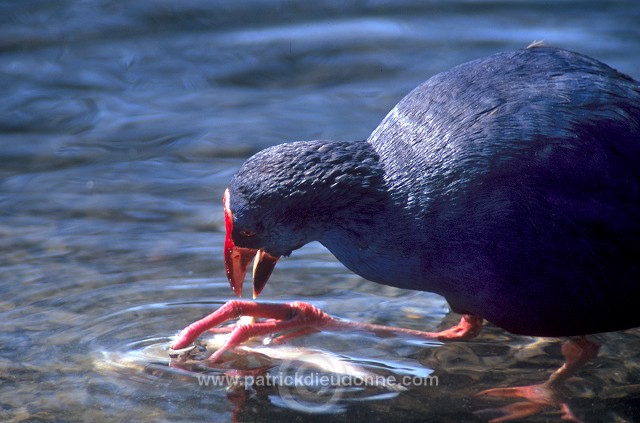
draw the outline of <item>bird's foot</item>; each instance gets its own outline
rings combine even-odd
[[[229,336],[224,345],[208,358],[211,362],[217,362],[224,352],[241,344],[251,338],[280,333],[281,335],[272,341],[278,343],[296,337],[319,331],[321,327],[330,324],[335,319],[311,304],[300,302],[281,304],[258,303],[247,301],[232,300],[201,320],[195,322],[183,329],[172,344],[171,349],[178,350],[186,347],[205,331],[211,330],[215,332],[228,332]],[[236,324],[223,328],[216,327],[222,323],[242,317],[243,315],[265,320],[248,322],[241,320]]]
[[[467,340],[476,337],[480,332],[482,328],[483,320],[481,317],[474,315],[463,315],[459,323],[451,328],[438,332],[434,333],[435,337],[436,338],[442,341]]]
[[[548,408],[554,407],[559,408],[562,413],[561,418],[563,420],[579,423],[580,421],[572,412],[562,396],[557,389],[565,380],[576,372],[579,368],[598,354],[599,345],[582,336],[581,338],[569,340],[562,345],[562,352],[566,360],[564,364],[550,376],[545,383],[538,385],[491,389],[480,392],[477,396],[504,398],[517,398],[526,400],[508,405],[504,407],[482,410],[478,413],[488,413],[497,412],[503,416],[490,421],[490,423],[497,423],[509,421],[537,414]]]
[[[572,413],[567,403],[563,401],[563,397],[551,386],[547,383],[537,385],[491,389],[480,392],[477,396],[499,398],[515,398],[524,400],[501,407],[485,409],[477,412],[477,414],[486,415],[496,414],[501,416],[488,421],[490,423],[500,423],[519,419],[538,414],[549,408],[559,408],[562,414],[560,419],[576,423],[582,422]]]
[[[258,303],[247,301],[233,300],[226,303],[213,313],[183,329],[170,347],[175,350],[185,348],[206,331],[229,333],[229,337],[223,346],[209,357],[212,362],[216,362],[224,352],[241,344],[251,338],[275,334],[279,335],[272,340],[275,344],[323,330],[335,331],[346,330],[356,330],[372,332],[382,336],[393,336],[404,335],[435,340],[459,340],[472,338],[478,334],[482,325],[482,319],[476,316],[464,315],[459,324],[447,330],[439,332],[430,332],[365,323],[352,322],[336,319],[309,303],[295,302],[282,304]],[[217,326],[230,320],[238,319],[243,316],[248,316],[262,320],[247,322],[240,320],[235,324],[221,328]]]

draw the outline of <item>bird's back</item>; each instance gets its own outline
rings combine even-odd
[[[532,151],[541,149],[540,154],[556,149],[580,149],[594,154],[605,153],[607,148],[624,156],[636,164],[640,162],[640,87],[636,81],[591,58],[564,50],[545,47],[534,47],[511,52],[501,53],[464,64],[434,76],[403,98],[385,118],[368,139],[380,156],[391,178],[420,180],[432,173],[440,178],[451,173],[455,180],[459,179],[459,172],[493,172],[500,163],[530,155]]]

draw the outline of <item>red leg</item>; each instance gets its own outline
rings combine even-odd
[[[286,304],[261,304],[236,300],[232,300],[226,303],[213,313],[183,329],[171,346],[172,349],[181,349],[186,347],[204,332],[208,330],[218,333],[230,332],[229,338],[223,346],[209,358],[213,361],[217,360],[225,351],[238,345],[253,337],[262,336],[275,333],[282,333],[273,341],[279,343],[297,337],[322,330],[338,331],[343,330],[365,330],[384,336],[396,336],[400,334],[430,339],[451,340],[470,339],[478,334],[482,326],[482,320],[479,316],[464,315],[459,324],[450,329],[440,332],[426,332],[410,329],[389,327],[381,325],[351,322],[335,319],[311,304],[300,302],[294,302]],[[270,320],[248,324],[240,323],[229,327],[217,328],[217,326],[229,320],[237,319],[242,316],[250,316],[258,318],[265,318]]]
[[[431,332],[366,323],[343,321],[335,319],[323,328],[330,330],[363,330],[375,333],[381,336],[393,336],[404,335],[435,340],[448,341],[467,340],[473,338],[478,335],[481,330],[483,320],[481,317],[473,315],[463,315],[459,323],[451,328],[437,332]]]
[[[557,388],[583,365],[597,355],[600,346],[583,337],[577,340],[568,340],[562,347],[562,352],[565,357],[566,361],[563,365],[551,375],[547,381],[539,385],[491,389],[480,392],[479,396],[506,398],[518,398],[526,400],[499,408],[481,411],[486,412],[493,411],[501,413],[503,416],[490,421],[490,423],[497,423],[509,421],[533,415],[542,412],[545,408],[554,407],[559,408],[562,412],[561,418],[568,421],[579,422],[563,399]]]
[[[182,349],[190,344],[205,331],[210,330],[217,332],[230,332],[230,336],[222,347],[211,356],[210,360],[215,362],[227,350],[241,344],[251,338],[279,332],[291,332],[282,336],[288,339],[315,331],[324,326],[331,327],[331,323],[338,321],[310,304],[297,302],[286,304],[262,304],[233,300],[226,303],[213,313],[183,329],[171,346],[172,349]],[[230,320],[236,319],[242,316],[250,316],[260,318],[269,318],[270,320],[248,324],[236,324],[229,329],[225,327],[221,330],[215,326]]]

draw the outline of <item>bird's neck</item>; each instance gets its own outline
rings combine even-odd
[[[429,279],[424,254],[428,247],[428,234],[424,233],[424,220],[421,214],[407,208],[405,199],[393,193],[377,153],[369,142],[359,142],[349,143],[348,147],[353,158],[348,172],[342,177],[337,178],[340,182],[330,189],[332,197],[332,210],[330,219],[320,222],[320,229],[316,233],[319,241],[332,252],[335,257],[351,270],[369,280],[403,288],[424,289],[424,281]]]

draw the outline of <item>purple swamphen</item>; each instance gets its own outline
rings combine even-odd
[[[480,394],[523,399],[515,405],[504,407],[502,421],[527,416],[549,406],[563,407],[565,419],[576,419],[557,397],[555,388],[585,362],[597,355],[598,346],[583,335],[640,327],[640,197],[640,84],[602,63],[579,54],[538,44],[466,63],[430,78],[403,98],[364,142],[316,141],[286,143],[265,149],[247,160],[233,178],[224,196],[226,227],[225,259],[231,287],[240,296],[244,275],[254,257],[254,298],[260,293],[278,260],[311,241],[319,241],[349,269],[371,281],[403,288],[438,293],[446,299],[452,311],[464,315],[456,327],[436,333],[396,329],[389,330],[442,339],[467,339],[479,334],[483,319],[518,335],[573,337],[562,348],[567,362],[542,385],[487,390]],[[361,328],[384,333],[386,327],[340,321],[305,303],[271,304],[231,301],[214,313],[184,329],[172,347],[184,348],[206,329],[245,314],[270,320],[236,327],[227,345],[212,356],[213,361],[224,351],[255,335],[283,332],[282,339],[322,329]]]

